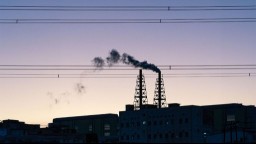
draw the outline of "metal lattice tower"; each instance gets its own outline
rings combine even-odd
[[[160,71],[158,74],[158,78],[156,80],[155,94],[154,97],[154,105],[157,105],[158,108],[167,107],[166,98],[164,86],[164,82]]]
[[[142,73],[142,69],[140,69],[139,74],[137,77],[136,85],[135,89],[134,104],[134,110],[138,110],[141,109],[142,105],[147,104],[148,102],[146,89],[145,78],[143,74]]]

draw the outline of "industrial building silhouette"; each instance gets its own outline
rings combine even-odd
[[[18,121],[10,120],[0,122],[0,142],[49,142],[70,143],[74,142],[78,143],[107,142],[116,143],[120,142],[125,143],[236,143],[256,143],[256,107],[252,105],[246,106],[238,103],[234,103],[202,106],[192,105],[182,106],[178,103],[167,103],[163,81],[163,77],[159,71],[156,82],[156,86],[153,104],[148,104],[145,81],[145,79],[141,69],[137,78],[133,104],[127,104],[124,111],[120,111],[119,115],[115,114],[105,114],[54,118],[52,123],[49,123],[48,127],[43,129],[36,125],[29,125]]]

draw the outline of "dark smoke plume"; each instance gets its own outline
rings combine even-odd
[[[104,59],[103,59],[100,57],[95,57],[92,61],[95,67],[100,68],[102,68],[105,64]]]
[[[156,66],[153,64],[149,63],[146,61],[141,62],[137,60],[132,56],[129,55],[125,53],[122,55],[122,61],[124,64],[133,65],[135,67],[139,67],[144,69],[148,69],[158,73],[159,71],[160,73],[160,69]]]
[[[111,66],[120,62],[125,63],[123,64],[131,65],[137,68],[137,67],[145,69],[148,69],[158,73],[160,72],[160,69],[156,66],[153,64],[146,62],[148,61],[143,61],[141,62],[137,60],[132,56],[129,56],[131,55],[125,53],[121,56],[117,50],[113,49],[112,49],[109,54],[109,55],[106,59],[107,62],[109,66]],[[92,61],[97,68],[102,68],[104,66],[105,62],[101,57],[95,57]]]
[[[110,52],[108,57],[106,59],[109,66],[113,66],[111,65],[118,63],[120,59],[121,56],[120,56],[119,52],[114,49],[112,50],[110,51],[112,52]]]

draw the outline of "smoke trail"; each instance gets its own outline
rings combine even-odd
[[[111,66],[120,62],[125,63],[123,64],[131,65],[137,68],[138,67],[145,69],[148,69],[158,73],[160,72],[160,69],[156,66],[153,64],[146,62],[148,61],[143,61],[141,62],[137,60],[132,56],[128,54],[124,53],[123,52],[122,57],[117,50],[113,49],[112,49],[109,54],[109,55],[106,59],[107,62],[109,66]],[[95,57],[93,61],[94,65],[98,68],[102,68],[104,66],[105,62],[101,57]]]
[[[82,83],[78,83],[75,85],[75,89],[78,94],[82,94],[85,93],[85,87]]]
[[[95,67],[101,69],[105,64],[104,59],[103,59],[100,57],[95,57],[92,61]]]
[[[153,64],[149,63],[146,61],[141,62],[137,60],[132,56],[129,55],[125,53],[122,55],[122,61],[124,64],[133,65],[135,67],[139,67],[144,69],[148,69],[158,73],[160,72],[160,69],[156,66]]]
[[[120,57],[121,57],[118,51],[114,49],[110,51],[109,55],[106,59],[109,66],[112,66],[114,64],[119,63]]]

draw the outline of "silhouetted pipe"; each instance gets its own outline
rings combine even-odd
[[[140,92],[139,97],[139,106],[141,110],[142,104],[142,94],[143,96],[142,91],[142,69],[140,69],[139,72],[139,94]]]
[[[158,107],[161,108],[161,100],[162,102],[161,95],[161,72],[159,72],[158,75]]]

